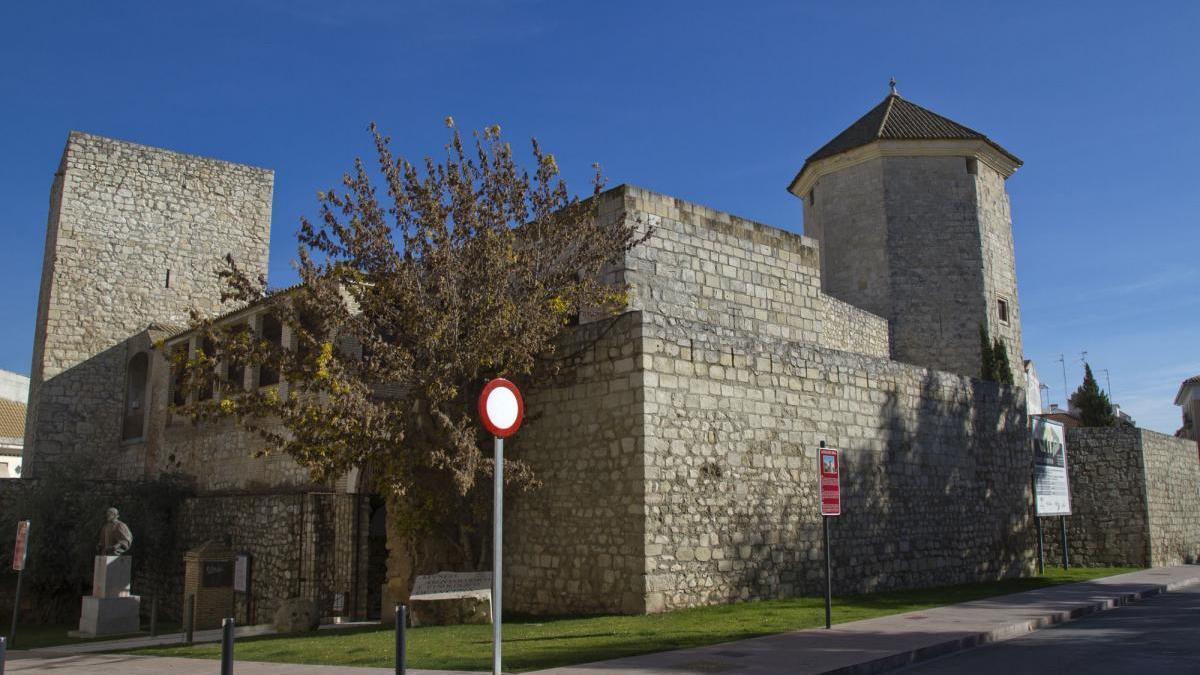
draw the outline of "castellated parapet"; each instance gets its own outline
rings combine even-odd
[[[265,275],[267,268],[273,182],[273,171],[168,151],[72,131],[53,182],[31,372],[31,394],[25,446],[31,456],[26,463],[36,476],[38,466],[64,454],[113,448],[145,434],[123,431],[123,407],[147,408],[147,401],[126,400],[132,358],[126,341],[152,325],[186,325],[189,308],[213,313],[221,308],[221,282],[214,273],[229,254],[249,273]],[[145,380],[149,364],[137,363],[132,374]],[[106,463],[120,463],[118,457],[109,456]]]

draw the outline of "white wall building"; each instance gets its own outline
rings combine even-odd
[[[30,378],[10,371],[0,371],[0,478],[18,478],[21,474],[21,469],[27,404]]]

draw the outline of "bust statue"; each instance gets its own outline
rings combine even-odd
[[[118,518],[119,513],[117,509],[109,507],[106,512],[106,521],[100,532],[100,540],[97,548],[101,555],[118,556],[123,555],[131,546],[133,537],[129,527]]]

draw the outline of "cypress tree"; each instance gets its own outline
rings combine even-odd
[[[1072,395],[1069,400],[1071,407],[1077,409],[1084,427],[1101,427],[1114,426],[1116,421],[1109,398],[1099,387],[1089,365],[1085,361],[1085,373],[1083,383]]]
[[[981,323],[979,326],[981,358],[981,370],[980,379],[987,381],[996,381],[995,355],[992,343],[990,339],[986,325]]]
[[[1010,362],[1006,348],[1001,338],[996,338],[992,346],[993,357],[992,358],[992,366],[995,379],[999,383],[1011,385],[1014,381],[1013,375]]]

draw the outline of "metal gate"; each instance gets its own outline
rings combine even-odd
[[[324,492],[300,494],[300,553],[296,574],[296,596],[317,600],[322,617],[362,618],[366,615],[365,580],[367,548],[367,523],[370,513],[369,495]]]

